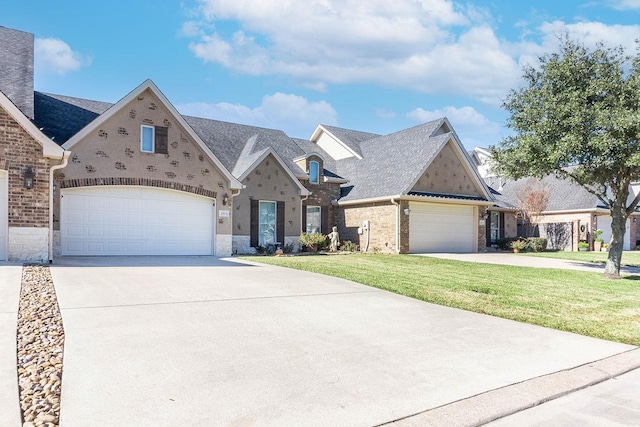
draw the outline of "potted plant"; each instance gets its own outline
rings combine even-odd
[[[524,251],[527,247],[527,241],[525,240],[513,240],[515,241],[511,242],[510,246],[513,250],[514,253],[519,253],[520,251]]]
[[[317,251],[319,245],[325,244],[327,240],[327,236],[323,234],[319,233],[302,233],[299,239],[301,246],[308,248],[311,251]]]
[[[594,237],[595,235],[594,244],[594,251],[601,251],[601,250],[603,243],[603,239],[599,237],[603,232],[603,230],[599,229],[598,229],[593,232]]]
[[[578,244],[578,250],[581,251],[588,251],[589,249],[589,243],[585,241],[580,241]]]
[[[601,251],[603,252],[607,252],[609,247],[609,244],[607,243],[603,243],[602,246]]]

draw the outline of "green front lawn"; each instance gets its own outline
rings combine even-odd
[[[591,251],[581,252],[559,251],[557,252],[547,252],[533,253],[531,252],[521,253],[522,255],[539,257],[552,258],[565,259],[577,261],[599,263],[605,263],[608,255],[608,252],[595,252]],[[636,267],[640,267],[640,251],[636,251],[630,252],[628,251],[623,253],[622,260],[622,265]]]
[[[310,271],[346,279],[429,302],[539,325],[604,339],[636,345],[640,345],[640,281],[640,277],[631,276],[618,280],[607,280],[599,273],[518,267],[444,260],[420,256],[400,255],[356,255],[337,256],[247,257],[253,261]]]

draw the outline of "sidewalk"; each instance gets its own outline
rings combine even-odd
[[[21,416],[19,404],[19,397],[17,371],[16,348],[17,317],[21,279],[22,266],[5,263],[0,263],[0,398],[0,427],[15,427],[21,425]]]
[[[461,426],[493,425],[498,426],[568,426],[635,425],[640,416],[640,402],[637,398],[640,387],[640,347],[632,350],[577,367],[538,377],[504,387],[492,390],[402,419],[388,425],[394,427],[438,426],[442,425]]]
[[[427,256],[436,258],[472,262],[539,268],[547,268],[571,270],[588,271],[602,273],[604,270],[604,264],[592,263],[570,260],[538,257],[514,254],[509,252],[489,252],[485,253],[434,253],[416,254],[422,256]],[[640,274],[640,267],[621,267],[621,273],[626,274]]]

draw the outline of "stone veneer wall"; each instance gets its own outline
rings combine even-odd
[[[49,174],[51,163],[50,159],[44,158],[42,146],[11,117],[4,109],[0,108],[0,169],[7,171],[8,185],[8,259],[14,261],[48,261],[49,191]],[[27,168],[31,168],[35,174],[33,189],[24,189],[24,173]]]
[[[373,253],[377,249],[382,252],[391,253],[395,253],[396,235],[396,217],[397,207],[389,202],[380,202],[360,205],[338,207],[336,211],[336,216],[340,237],[345,240],[349,240],[359,245],[363,252],[366,245],[367,231],[364,231],[362,235],[358,235],[357,230],[363,223],[366,219],[370,221],[370,227],[369,231],[370,235],[368,251]],[[408,223],[405,231],[407,236],[406,243],[408,249]]]

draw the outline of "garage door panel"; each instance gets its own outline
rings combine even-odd
[[[64,255],[160,255],[164,254],[187,255],[209,255],[213,254],[214,210],[213,201],[205,197],[163,189],[147,187],[108,187],[88,187],[77,189],[65,189],[63,193],[61,223],[62,247]]]
[[[427,252],[475,252],[476,237],[475,230],[475,209],[471,206],[449,205],[442,205],[427,203],[410,203],[410,252],[414,253]]]

